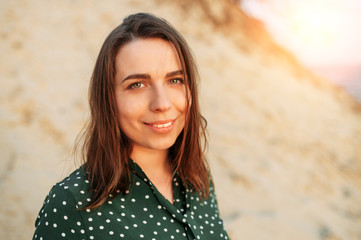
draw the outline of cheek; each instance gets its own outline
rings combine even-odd
[[[188,111],[187,108],[187,101],[189,106],[190,106],[191,102],[189,99],[187,99],[186,93],[184,89],[184,91],[180,91],[172,94],[173,98],[173,104],[179,112],[184,113],[186,113]]]
[[[121,125],[122,125],[128,121],[135,119],[136,119],[141,116],[144,111],[145,111],[146,107],[145,101],[142,101],[141,99],[128,96],[118,96],[117,99],[117,107]]]

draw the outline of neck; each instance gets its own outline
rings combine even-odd
[[[162,195],[171,203],[173,203],[172,175],[171,167],[168,158],[168,150],[155,150],[141,147],[134,144],[132,152],[130,156],[140,167],[150,180],[155,186]]]
[[[133,148],[132,152],[130,156],[142,169],[147,175],[164,174],[169,172],[170,170],[170,165],[168,159],[168,150],[157,150],[146,148],[136,145],[134,145]]]

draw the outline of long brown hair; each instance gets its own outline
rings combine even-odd
[[[190,50],[185,40],[167,21],[146,13],[139,13],[126,17],[122,24],[115,28],[105,40],[98,56],[91,79],[89,91],[89,102],[91,115],[89,122],[77,143],[82,145],[82,158],[89,176],[92,199],[87,208],[95,208],[101,205],[109,196],[124,192],[130,187],[130,178],[128,161],[132,150],[132,144],[125,134],[121,131],[115,97],[115,58],[120,48],[125,44],[136,39],[157,38],[164,39],[174,45],[180,60],[182,68],[185,73],[185,82],[187,87],[187,96],[190,101],[186,115],[185,127],[174,144],[169,150],[169,157],[174,172],[178,174],[186,187],[197,192],[202,200],[209,195],[209,169],[204,155],[204,151],[207,143],[205,131],[206,127],[206,120],[200,115],[198,100],[198,72]]]

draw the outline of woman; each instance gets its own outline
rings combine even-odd
[[[36,228],[33,239],[207,239],[228,239],[218,212],[217,202],[202,147],[205,142],[205,121],[199,112],[197,86],[197,73],[194,61],[185,41],[178,32],[165,21],[149,14],[139,13],[127,17],[122,24],[113,30],[105,41],[99,54],[91,80],[89,98],[91,114],[91,119],[83,135],[83,166],[62,181],[54,185],[47,197],[36,221]]]

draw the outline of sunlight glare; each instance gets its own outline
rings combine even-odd
[[[313,5],[311,9],[309,5],[300,5],[296,11],[293,11],[293,14],[288,18],[290,21],[290,29],[298,40],[302,49],[307,50],[316,50],[317,47],[322,49],[331,47],[335,41],[338,36],[342,35],[341,30],[340,22],[337,21],[338,18],[335,15],[334,9],[328,5],[324,4],[322,5]]]
[[[281,45],[295,54],[300,61],[307,65],[342,64],[361,64],[361,49],[360,45],[361,39],[361,0],[295,0],[244,0],[242,3],[242,8],[255,17],[264,21],[267,28],[272,34],[272,38]]]

